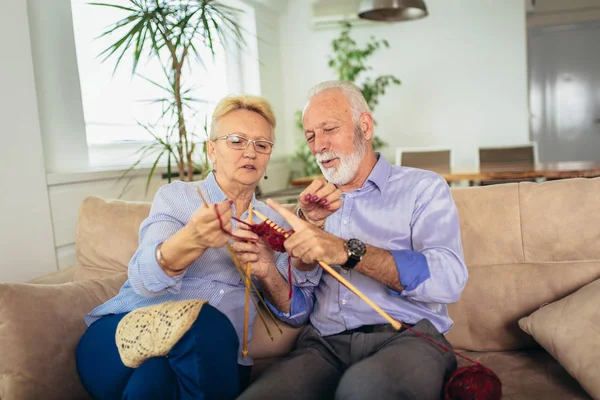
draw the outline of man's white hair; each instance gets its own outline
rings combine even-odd
[[[349,154],[343,154],[338,152],[328,151],[314,154],[322,173],[329,182],[339,185],[345,185],[355,176],[367,149],[367,143],[360,125],[360,116],[365,113],[370,113],[370,109],[361,91],[357,86],[350,82],[335,80],[322,82],[312,87],[308,92],[308,100],[307,105],[313,97],[324,91],[334,89],[339,89],[347,100],[350,106],[352,118],[354,125],[354,150]],[[322,163],[333,158],[339,158],[341,164],[336,168],[325,168]],[[307,108],[306,106],[303,111],[303,115]]]
[[[322,81],[308,90],[307,100],[309,101],[318,94],[324,91],[332,89],[337,89],[341,90],[344,96],[350,104],[353,122],[357,127],[359,124],[359,119],[362,114],[371,112],[369,107],[360,89],[354,84],[350,82],[337,80]],[[303,111],[303,116],[306,109],[306,106]]]

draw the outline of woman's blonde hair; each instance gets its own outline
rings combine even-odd
[[[218,103],[213,113],[211,124],[210,140],[213,140],[217,138],[217,127],[218,119],[231,112],[237,110],[246,110],[254,112],[260,115],[268,122],[272,129],[272,133],[273,135],[276,124],[276,119],[272,108],[270,104],[266,99],[256,96],[242,95],[240,96],[230,96],[223,99]]]

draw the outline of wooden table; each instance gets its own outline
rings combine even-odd
[[[600,162],[555,162],[551,163],[541,163],[531,166],[515,165],[517,166],[499,166],[493,171],[482,172],[475,168],[453,168],[452,173],[439,173],[448,183],[466,181],[472,182],[481,181],[500,181],[505,180],[510,181],[542,178],[543,179],[550,179],[587,178],[600,177]],[[304,177],[293,179],[290,182],[293,187],[307,186],[315,179],[323,176],[316,176]]]
[[[476,169],[468,169],[454,168],[452,172],[448,174],[441,174],[447,182],[472,181],[491,181],[537,179],[562,179],[577,178],[581,177],[585,178],[600,177],[600,162],[554,162],[552,163],[539,163],[532,166],[511,166],[498,167],[496,170],[483,172]]]

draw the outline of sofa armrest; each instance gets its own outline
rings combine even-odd
[[[37,284],[60,284],[69,282],[73,282],[74,266],[68,268],[59,270],[28,281],[28,283]]]
[[[0,285],[0,355],[0,399],[74,399],[89,398],[78,377],[75,359],[75,349],[86,328],[83,317],[92,309],[115,295],[126,280],[126,273],[113,277],[97,280],[56,284],[9,283]]]

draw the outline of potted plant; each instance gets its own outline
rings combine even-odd
[[[358,79],[366,72],[372,70],[372,67],[367,65],[368,59],[382,48],[390,48],[387,40],[377,40],[372,36],[364,47],[359,47],[350,35],[352,25],[344,20],[339,36],[331,42],[333,54],[329,56],[328,66],[334,70],[339,80],[348,81],[356,84],[361,90],[372,112],[379,103],[380,97],[384,95],[388,86],[392,84],[400,85],[401,81],[393,75],[381,75],[375,78],[366,77],[358,84]],[[293,173],[293,175],[312,176],[320,174],[320,169],[304,140],[300,140],[297,144],[297,148],[292,158],[301,162],[303,166],[302,171]],[[383,147],[387,144],[375,135],[372,141],[372,145],[375,150]],[[303,131],[302,118],[302,111],[298,110],[296,114],[296,123],[299,129]]]
[[[128,173],[150,156],[155,158],[148,176],[146,187],[147,192],[153,174],[159,162],[166,157],[167,165],[167,178],[169,182],[176,176],[183,180],[192,181],[195,174],[205,175],[210,170],[206,152],[206,141],[209,137],[206,119],[201,134],[191,131],[187,122],[196,115],[197,99],[191,97],[191,87],[186,84],[186,77],[193,67],[202,65],[203,61],[199,49],[208,48],[213,58],[218,47],[225,48],[229,45],[242,46],[244,42],[240,28],[235,18],[238,10],[214,0],[129,0],[126,5],[106,3],[90,3],[95,6],[113,7],[124,11],[124,17],[106,29],[99,37],[114,36],[118,38],[100,54],[104,61],[115,58],[115,71],[126,54],[134,58],[132,74],[136,74],[137,67],[144,58],[157,58],[164,73],[164,82],[157,82],[144,78],[164,92],[164,97],[151,100],[162,104],[162,112],[155,123],[138,123],[155,139],[139,149],[139,158],[124,174]],[[167,129],[158,130],[158,125]],[[176,173],[171,169],[175,165]]]

